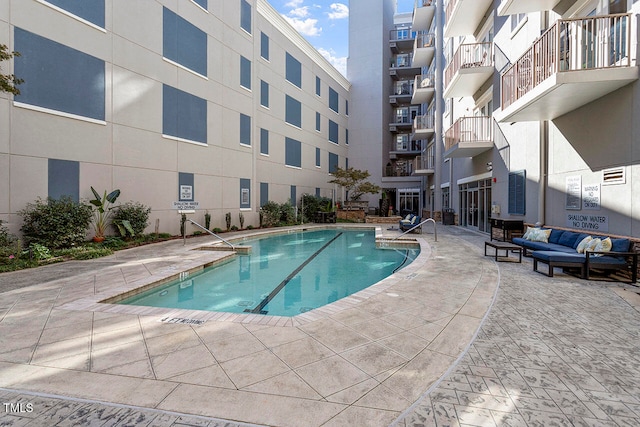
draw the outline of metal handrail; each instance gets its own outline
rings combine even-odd
[[[428,222],[433,222],[434,228],[434,235],[436,243],[437,241],[437,234],[436,221],[432,218],[427,218],[427,219],[418,224],[406,231],[400,235],[392,239],[392,241],[398,239],[408,233],[423,225]]]
[[[217,238],[228,245],[233,249],[231,250],[235,250],[235,249],[234,245],[229,242],[211,231],[194,221],[190,219],[186,219],[194,225],[198,227],[213,236]],[[184,241],[185,245],[186,243],[186,231],[183,237]]]

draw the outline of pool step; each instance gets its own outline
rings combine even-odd
[[[198,248],[199,250],[216,251],[235,252],[240,255],[249,255],[251,252],[251,246],[236,246],[232,248],[228,246],[203,246]]]

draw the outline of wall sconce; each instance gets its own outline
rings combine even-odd
[[[493,167],[492,162],[488,162],[487,161],[486,166],[487,171],[492,171],[493,169]]]

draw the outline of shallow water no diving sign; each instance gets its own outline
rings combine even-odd
[[[182,318],[166,317],[159,320],[164,323],[182,324],[186,324],[201,325],[205,323],[207,321],[203,320],[192,319]]]

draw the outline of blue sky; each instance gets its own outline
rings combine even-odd
[[[269,0],[273,7],[282,15],[326,58],[341,72],[346,76],[346,61],[348,54],[348,19],[349,13],[348,0]],[[414,0],[397,0],[398,12],[410,12],[413,8]]]

